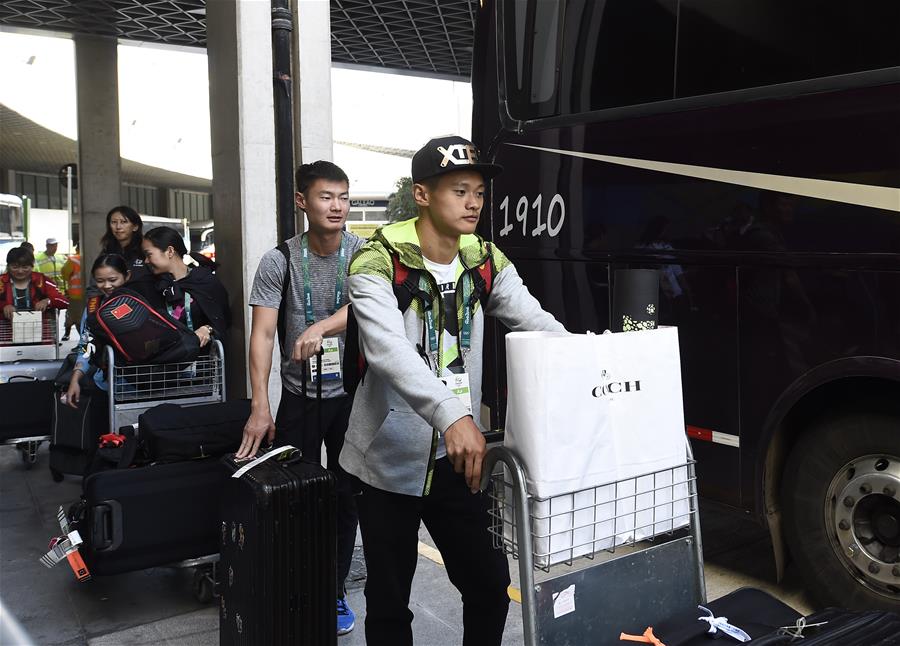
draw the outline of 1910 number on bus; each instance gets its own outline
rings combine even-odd
[[[546,212],[546,220],[544,220],[543,201],[543,195],[539,193],[529,206],[529,199],[525,196],[519,197],[516,203],[514,216],[517,223],[521,223],[521,237],[528,237],[529,231],[529,218],[533,221],[533,226],[530,230],[530,237],[538,237],[545,233],[551,238],[559,235],[565,221],[566,211],[564,199],[560,194],[555,194],[549,201]],[[517,227],[510,219],[510,196],[505,195],[499,207],[503,216],[503,226],[499,232],[499,237],[506,237]],[[529,217],[529,212],[533,212],[532,218]]]

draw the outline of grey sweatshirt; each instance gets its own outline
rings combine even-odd
[[[393,253],[408,268],[425,269],[414,220],[384,226],[363,247],[353,260],[348,281],[349,295],[359,327],[360,345],[368,365],[368,370],[356,393],[340,462],[344,469],[372,487],[396,493],[417,496],[428,495],[438,437],[453,423],[469,414],[465,406],[437,377],[415,348],[423,339],[423,309],[417,299],[405,312],[400,312],[393,289]],[[485,311],[476,303],[471,330],[471,346],[466,363],[470,381],[472,410],[477,414],[481,407],[482,352],[485,314],[496,317],[513,331],[565,331],[562,325],[544,310],[524,285],[515,268],[498,248],[490,246],[495,275]],[[488,259],[488,247],[477,235],[464,235],[460,241],[460,259],[466,271],[474,271]],[[440,309],[440,293],[430,273],[423,271],[429,282],[428,292],[435,312]],[[462,299],[458,291],[458,314],[462,314]]]

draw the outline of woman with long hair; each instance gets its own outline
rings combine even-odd
[[[142,242],[145,264],[154,277],[154,291],[164,299],[164,305],[168,312],[197,334],[201,347],[207,346],[213,336],[223,339],[230,324],[230,312],[227,292],[214,273],[216,263],[202,255],[188,252],[180,234],[172,228],[163,226],[152,229],[145,234]]]
[[[126,283],[130,278],[131,274],[125,258],[118,254],[109,254],[103,253],[94,262],[91,270],[94,286],[88,289],[86,304],[81,318],[79,344],[73,351],[76,357],[74,367],[67,392],[67,405],[77,409],[81,392],[80,379],[83,374],[88,375],[93,374],[93,381],[102,392],[107,390],[103,363],[106,358],[104,337],[98,329],[96,314],[99,308],[114,291]]]
[[[143,222],[137,211],[127,205],[121,205],[112,208],[108,213],[106,219],[106,232],[100,242],[102,254],[117,254],[123,257],[128,265],[133,278],[138,278],[147,272],[144,266],[144,256],[141,244],[143,237]]]

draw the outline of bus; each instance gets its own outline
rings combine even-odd
[[[25,225],[26,221],[24,200],[21,197],[14,195],[0,193],[0,239],[24,238],[25,234]]]
[[[11,248],[18,247],[25,239],[25,229],[26,219],[25,202],[19,196],[7,194],[0,194],[0,273],[5,272],[6,264],[6,255]]]
[[[473,59],[473,138],[485,156],[505,169],[492,183],[479,228],[512,259],[532,293],[572,331],[608,329],[616,269],[655,268],[661,270],[659,324],[678,326],[682,361],[684,409],[702,496],[759,521],[771,534],[779,578],[790,558],[820,603],[900,611],[900,50],[896,39],[900,2],[879,0],[856,3],[793,0],[483,0],[478,12]],[[501,327],[486,352],[485,398],[497,429],[504,418],[505,362]]]

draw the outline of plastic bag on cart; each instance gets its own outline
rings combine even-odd
[[[678,336],[675,327],[654,330],[600,335],[576,335],[542,332],[511,333],[506,336],[508,395],[505,442],[523,461],[532,497],[532,515],[536,554],[544,554],[543,566],[624,543],[641,540],[688,524],[686,457]]]

